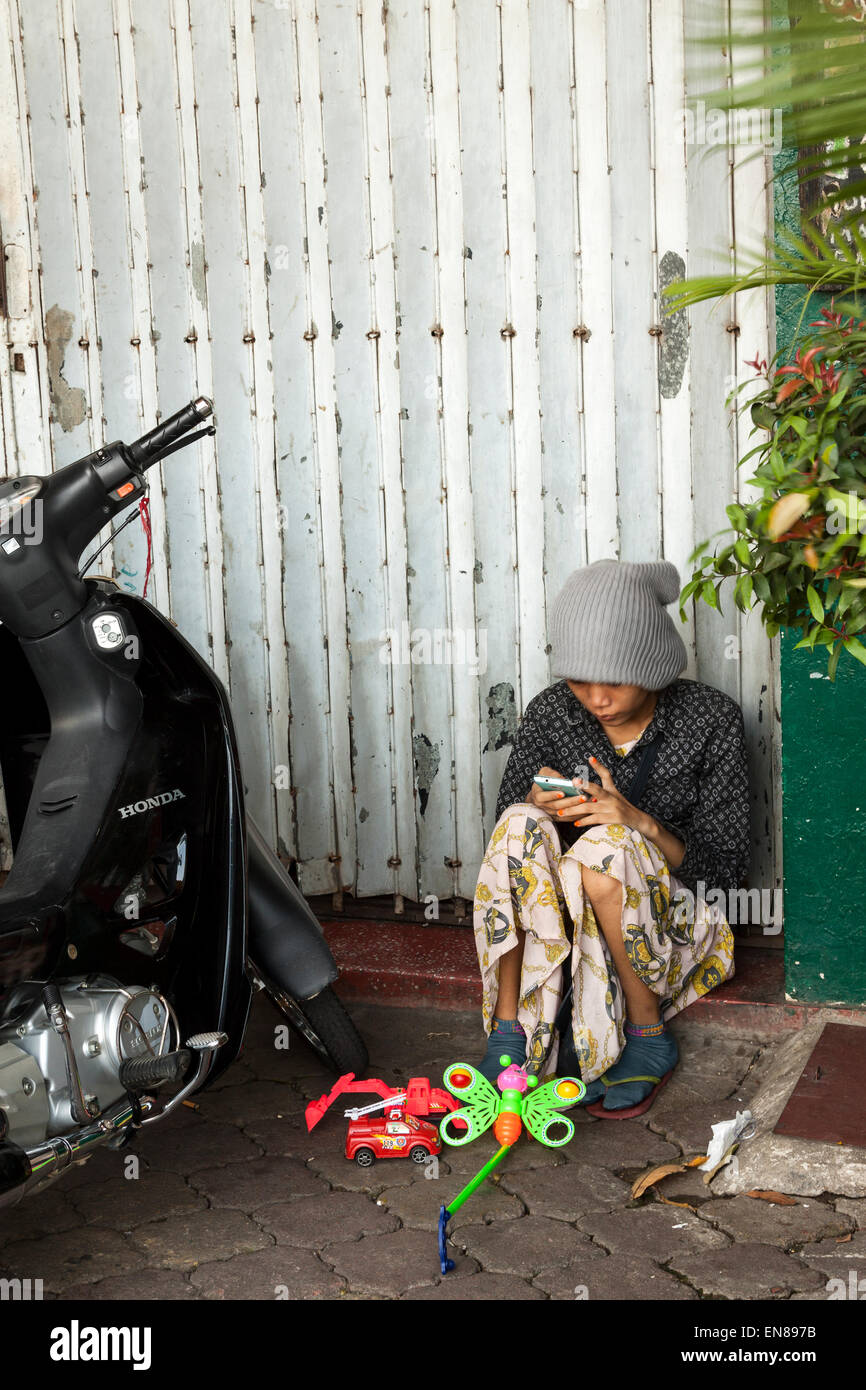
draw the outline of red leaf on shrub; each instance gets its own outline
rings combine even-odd
[[[783,384],[777,393],[776,398],[776,403],[780,404],[796,393],[802,387],[803,383],[802,379],[793,379]]]

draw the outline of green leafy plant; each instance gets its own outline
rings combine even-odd
[[[713,106],[732,111],[783,110],[783,143],[789,162],[778,161],[776,174],[795,173],[798,184],[811,187],[810,216],[798,234],[781,225],[751,261],[739,253],[737,271],[678,282],[665,289],[668,312],[761,286],[793,285],[806,289],[795,354],[751,363],[765,383],[744,405],[762,439],[739,463],[753,463],[756,501],[727,507],[733,540],[708,555],[713,538],[699,546],[689,560],[698,564],[680,596],[680,617],[693,596],[719,609],[722,586],[732,578],[734,602],[745,613],[757,603],[769,638],[785,626],[801,630],[800,647],[827,647],[831,680],[843,650],[866,665],[866,324],[858,317],[866,284],[866,241],[862,200],[866,191],[866,0],[792,0],[768,7],[763,0],[732,0],[728,25],[718,33],[711,16],[696,47],[723,57],[717,89],[705,98]],[[803,334],[799,331],[814,295],[831,291],[837,296]],[[736,75],[726,67],[731,54],[736,60]]]
[[[866,238],[858,226],[843,227],[831,222],[824,233],[814,224],[809,224],[808,236],[798,235],[783,225],[777,225],[777,241],[766,256],[738,274],[698,276],[672,283],[664,289],[665,312],[669,314],[707,300],[723,297],[763,286],[793,285],[807,289],[808,295],[833,291],[836,298],[842,295],[853,303],[866,291]]]
[[[685,620],[685,605],[693,596],[720,610],[721,587],[732,577],[734,603],[744,613],[758,603],[768,637],[775,636],[783,625],[802,631],[797,647],[828,648],[828,675],[833,680],[842,650],[866,665],[866,414],[866,322],[844,314],[833,303],[814,320],[791,361],[750,362],[765,383],[740,410],[750,412],[754,430],[766,435],[740,462],[740,467],[753,460],[755,474],[747,481],[761,492],[750,505],[732,504],[726,510],[731,527],[716,535],[733,533],[734,539],[708,555],[712,539],[701,544],[689,559],[697,567],[680,594],[680,616]]]
[[[704,32],[692,40],[692,49],[717,87],[703,97],[712,108],[732,112],[772,111],[782,116],[782,156],[777,160],[776,175],[795,174],[799,184],[807,189],[810,211],[806,239],[790,236],[787,243],[768,241],[747,273],[697,277],[668,288],[673,308],[726,294],[744,286],[786,283],[818,284],[822,280],[843,280],[857,274],[855,262],[863,256],[855,236],[862,228],[866,175],[866,0],[731,0],[728,25],[716,28],[715,7],[689,0]],[[839,260],[847,261],[847,269],[839,276]]]
[[[737,271],[677,281],[664,289],[667,313],[759,286],[799,285],[812,290],[858,295],[866,286],[866,243],[863,232],[866,185],[866,0],[731,0],[729,24],[717,30],[712,11],[705,8],[704,33],[691,44],[718,85],[703,98],[710,107],[735,113],[761,110],[781,113],[783,154],[776,161],[775,176],[795,175],[797,184],[811,190],[810,211],[799,234],[780,224],[772,237],[750,255],[740,243]],[[701,13],[701,0],[693,0],[695,13]],[[747,158],[764,157],[760,151]]]

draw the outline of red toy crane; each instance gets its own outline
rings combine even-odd
[[[442,1114],[459,1109],[458,1103],[448,1092],[430,1085],[427,1077],[411,1077],[403,1089],[391,1087],[377,1077],[358,1081],[353,1072],[340,1077],[330,1092],[307,1105],[305,1115],[308,1131],[312,1131],[336,1099],[348,1093],[374,1093],[383,1097],[383,1101],[369,1107],[344,1113],[354,1119],[371,1110],[383,1108],[395,1114],[408,1114],[418,1117]]]

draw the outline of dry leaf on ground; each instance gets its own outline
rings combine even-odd
[[[687,1209],[696,1214],[697,1209],[689,1203],[680,1201],[675,1201],[664,1196],[660,1191],[655,1194],[662,1203],[676,1207]]]
[[[766,1201],[773,1204],[782,1205],[798,1205],[798,1199],[774,1190],[756,1190],[749,1191],[746,1196]]]
[[[655,1166],[640,1176],[634,1183],[631,1190],[632,1199],[639,1197],[649,1188],[670,1174],[684,1172],[685,1165],[680,1163],[664,1164]]]
[[[739,1145],[737,1140],[728,1149],[716,1165],[709,1172],[704,1172],[703,1177],[704,1184],[708,1185],[716,1174],[728,1163],[730,1162]]]

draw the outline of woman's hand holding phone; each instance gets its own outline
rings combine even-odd
[[[590,792],[574,787],[572,794],[568,793],[567,788],[572,782],[550,767],[542,767],[536,775],[528,798],[531,804],[552,813],[561,809],[572,810],[589,799]],[[548,785],[538,785],[542,779]],[[551,782],[562,784],[558,786],[550,785]]]
[[[576,789],[574,798],[566,796],[557,806],[551,806],[549,802],[556,802],[557,794],[549,794],[547,809],[561,819],[575,821],[583,827],[619,823],[629,826],[645,834],[649,833],[651,818],[628,801],[616,787],[609,770],[596,759],[590,758],[593,768],[601,779],[601,785],[580,778],[587,790],[582,793]]]
[[[601,785],[586,778],[574,778],[581,785],[575,786],[573,794],[568,794],[569,779],[565,779],[551,769],[542,767],[534,780],[531,796],[535,805],[559,819],[577,822],[583,827],[618,822],[640,830],[648,829],[650,818],[627,800],[616,788],[609,770],[595,759],[591,759],[595,770],[601,778]],[[544,780],[546,787],[538,786],[538,780]],[[563,786],[555,787],[551,782],[559,782]]]
[[[601,785],[579,778],[585,789],[575,788],[574,795],[570,796],[562,789],[543,790],[534,780],[528,798],[531,804],[548,811],[553,817],[574,822],[581,827],[619,823],[634,829],[657,845],[667,859],[671,868],[676,869],[682,862],[685,852],[685,844],[658,823],[654,818],[631,804],[617,789],[609,770],[596,759],[592,758],[593,769],[601,778]],[[543,766],[536,775],[540,778],[552,778],[568,783],[553,769]]]

